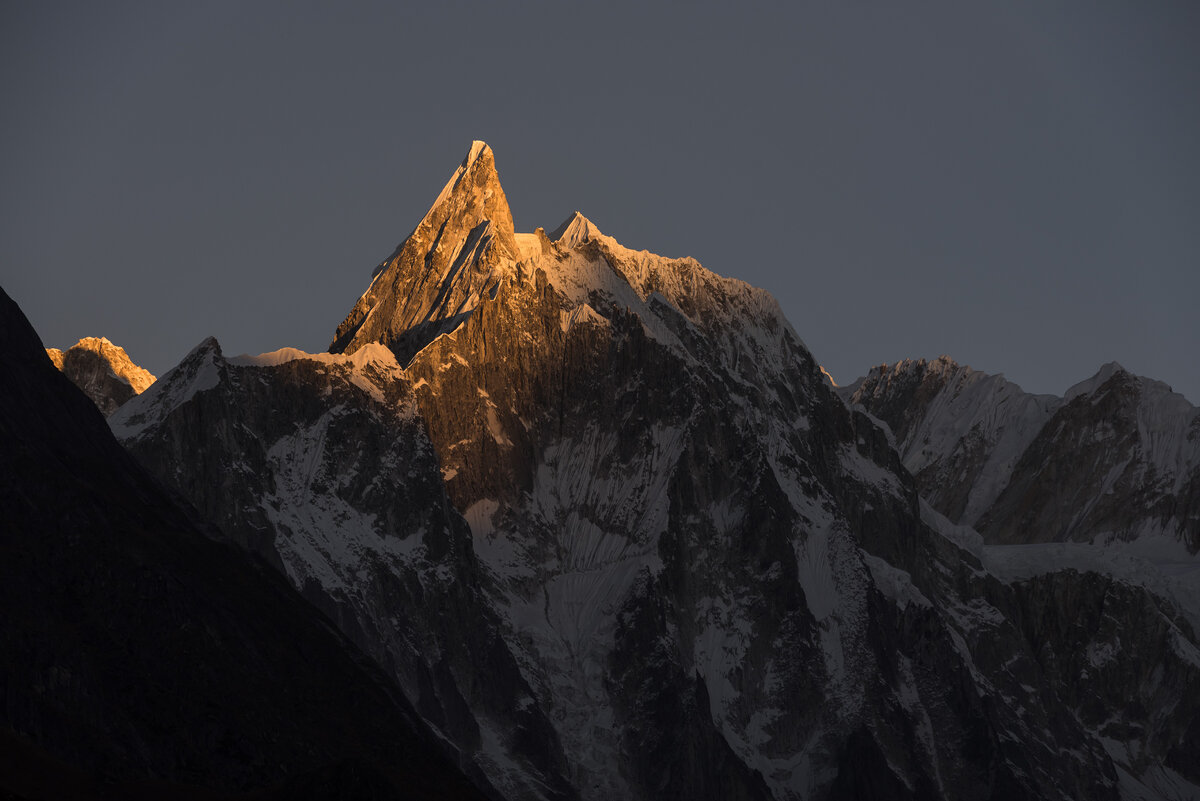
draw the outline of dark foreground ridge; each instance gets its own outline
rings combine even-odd
[[[398,692],[270,567],[233,548],[212,541],[115,441],[96,406],[54,367],[19,307],[0,289],[0,326],[6,345],[0,357],[5,382],[0,397],[0,627],[0,798],[225,798],[256,790],[253,798],[485,798],[434,744],[433,735]]]

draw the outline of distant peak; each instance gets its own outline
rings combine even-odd
[[[72,347],[80,347],[98,351],[102,346],[106,345],[116,347],[107,337],[83,337]]]
[[[208,336],[198,344],[185,356],[183,361],[186,361],[198,355],[203,356],[212,353],[219,358],[223,358],[222,349],[217,339],[213,336]]]
[[[1102,365],[1092,377],[1078,383],[1068,389],[1064,397],[1068,402],[1081,395],[1087,395],[1094,392],[1110,380],[1116,374],[1128,374],[1127,370],[1115,360]]]
[[[892,364],[882,363],[871,369],[871,373],[876,373],[882,376],[893,375],[893,376],[910,375],[923,376],[930,373],[937,375],[945,375],[958,370],[963,366],[947,355],[941,355],[935,359],[929,360],[922,358],[916,359],[906,358]],[[966,366],[966,370],[973,372],[970,368]]]
[[[139,393],[156,380],[151,373],[133,362],[124,348],[102,336],[100,337],[82,337],[73,345],[65,350],[46,349],[52,361],[61,369],[66,361],[79,357],[74,354],[85,352],[94,354],[105,362],[113,373],[135,387]]]
[[[52,363],[92,399],[106,416],[131,397],[144,391],[156,381],[156,377],[147,370],[134,363],[124,349],[104,337],[83,337],[75,344],[66,350],[50,349],[46,351]]]
[[[579,211],[574,211],[564,222],[549,235],[551,240],[568,248],[573,247],[604,235],[594,224]]]

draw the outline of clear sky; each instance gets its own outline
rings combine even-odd
[[[476,137],[491,143],[518,230],[555,226],[577,208],[627,246],[698,259],[711,269],[770,289],[815,355],[841,383],[884,361],[949,354],[962,363],[1007,376],[1031,391],[1060,393],[1111,359],[1200,399],[1200,3],[816,2],[756,4],[408,3],[8,2],[0,5],[0,283],[17,300],[49,346],[66,347],[82,336],[104,335],[126,348],[133,359],[160,375],[209,334],[232,354],[288,347],[323,350],[380,261],[411,230]]]

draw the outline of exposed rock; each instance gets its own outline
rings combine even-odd
[[[1037,655],[1038,663],[1053,682],[1056,691],[1086,728],[1095,734],[1130,774],[1139,775],[1161,765],[1200,786],[1200,765],[1194,757],[1200,750],[1200,729],[1196,725],[1196,712],[1200,707],[1200,656],[1192,628],[1153,594],[1103,575],[1066,570],[1033,578],[1019,586],[1012,599],[1019,605],[1014,616]]]
[[[120,405],[149,387],[156,380],[152,374],[132,362],[123,348],[115,345],[105,338],[86,337],[65,351],[51,348],[46,350],[53,364],[59,369],[95,403],[106,416],[111,415]]]
[[[867,377],[837,391],[850,402],[861,406],[888,425],[905,465],[916,477],[922,496],[954,522],[972,526],[987,511],[1007,484],[1017,460],[1061,403],[1057,397],[1029,395],[1000,375],[991,375],[959,365],[944,355],[933,362],[907,360],[873,368]]]
[[[850,402],[861,406],[890,427],[905,462],[929,503],[956,522],[976,526],[989,542],[1012,543],[1056,541],[1127,541],[1151,535],[1180,539],[1193,554],[1200,548],[1200,411],[1160,382],[1134,376],[1115,364],[1105,365],[1094,377],[1071,388],[1064,398],[1030,395],[1001,376],[977,372],[943,357],[933,362],[910,361],[874,368],[866,378],[838,391]]]
[[[367,343],[381,342],[393,350],[402,365],[437,336],[451,330],[486,297],[493,296],[506,267],[517,255],[512,218],[496,172],[492,150],[478,140],[414,231],[377,269],[370,286],[337,330],[331,352],[352,352]]]
[[[1200,550],[1200,411],[1164,385],[1117,369],[1107,378],[1075,388],[1016,463],[1007,486],[978,524],[985,537],[1000,542],[1060,540],[1124,541],[1163,534],[1181,540],[1193,554]]]

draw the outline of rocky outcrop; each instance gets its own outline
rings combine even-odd
[[[0,696],[1,749],[0,796],[16,798],[225,798],[253,791],[256,798],[485,798],[454,765],[430,729],[384,676],[270,568],[242,552],[219,543],[118,445],[94,404],[54,367],[18,307],[0,291],[0,326],[6,345],[0,360],[6,382],[0,396]]]
[[[1151,709],[1123,708],[1123,723],[1162,734],[1138,740],[1142,762],[1112,751],[1072,704],[1090,690],[1041,660],[1040,629],[1027,626],[1026,582],[1001,580],[986,569],[974,532],[957,528],[920,501],[916,484],[877,418],[843,403],[769,294],[685,260],[625,248],[577,211],[552,235],[514,233],[489,149],[477,142],[425,219],[385,263],[336,335],[331,355],[227,360],[210,344],[113,419],[132,451],[248,548],[272,548],[282,569],[389,669],[420,709],[422,697],[459,749],[509,797],[814,799],[1119,797],[1123,783],[1162,769],[1191,736],[1177,725],[1147,724]],[[202,487],[246,461],[235,484],[262,477],[246,496]],[[1166,599],[1152,624],[1195,644]],[[1133,590],[1108,610],[1120,622],[1124,602],[1153,616]],[[1189,701],[1174,680],[1150,702]],[[389,644],[389,639],[417,641],[437,662]],[[438,638],[443,630],[464,642],[460,649]]]
[[[843,398],[862,407],[888,425],[906,467],[913,473],[923,498],[956,523],[974,525],[1007,484],[1017,460],[1061,403],[1057,397],[1029,395],[1001,375],[991,375],[959,365],[944,355],[931,362],[909,360],[873,368],[867,377],[837,391]]]
[[[986,538],[1000,542],[1063,540],[1129,541],[1140,537],[1164,535],[1181,540],[1193,554],[1200,550],[1200,410],[1159,382],[1135,376],[1115,365],[1103,369],[1096,377],[1068,391],[1064,402],[1015,464],[1008,485],[977,524]]]
[[[53,364],[59,369],[95,403],[104,415],[111,415],[120,405],[143,391],[155,381],[155,376],[132,362],[123,348],[115,345],[105,338],[86,337],[65,351],[53,348],[45,349]]]
[[[484,298],[493,295],[505,268],[517,255],[512,218],[496,172],[493,154],[487,144],[477,141],[418,226],[377,269],[371,284],[336,332],[331,352],[351,352],[368,343],[380,342],[393,350],[402,365],[438,335],[453,330]]]
[[[1093,378],[1074,386],[1063,398],[1030,395],[1001,376],[977,372],[943,357],[933,362],[909,361],[874,368],[866,378],[838,391],[890,426],[906,467],[914,473],[924,498],[953,521],[977,527],[990,543],[1073,541],[1125,542],[1143,537],[1165,536],[1182,542],[1194,554],[1200,547],[1200,411],[1160,382],[1134,376],[1115,364],[1105,365]]]
[[[1097,573],[1068,570],[1030,578],[1013,592],[1014,617],[1037,656],[1038,664],[1050,678],[1053,687],[1083,725],[1103,742],[1124,770],[1134,775],[1157,771],[1176,774],[1191,783],[1200,786],[1200,768],[1193,756],[1200,751],[1200,733],[1195,712],[1200,708],[1200,656],[1192,628],[1160,599],[1144,590]]]

